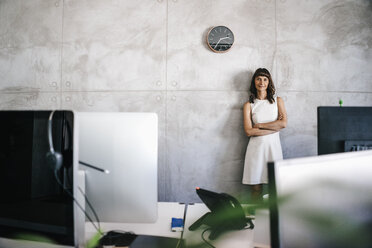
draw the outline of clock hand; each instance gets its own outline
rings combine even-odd
[[[230,38],[231,37],[223,37],[225,38],[220,38],[216,45],[215,46],[214,48],[215,50],[217,46],[222,40]]]
[[[215,50],[217,46],[220,42],[222,38],[221,37],[214,47]]]

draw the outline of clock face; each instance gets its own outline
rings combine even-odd
[[[234,36],[231,30],[228,28],[224,26],[216,26],[211,29],[208,33],[207,38],[207,43],[211,50],[215,52],[225,52],[230,49],[233,44],[234,40]]]

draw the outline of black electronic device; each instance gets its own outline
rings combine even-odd
[[[174,247],[180,247],[178,248],[184,247],[184,240],[176,238],[164,237],[160,236],[144,235],[137,235],[133,233],[129,232],[125,232],[118,230],[116,231],[109,231],[100,239],[98,244],[95,248],[114,247],[123,247],[138,248],[151,247],[155,248]]]
[[[317,125],[318,151],[318,155],[354,151],[365,150],[372,149],[372,107],[327,107],[318,107],[317,112]]]
[[[133,234],[133,233],[117,231],[109,231],[100,239],[98,247],[101,248],[107,246],[120,246],[118,247],[124,246],[126,247],[132,244],[132,242],[136,239],[137,235]]]
[[[84,232],[83,225],[83,212],[77,210],[72,198],[68,196],[67,192],[76,192],[79,184],[77,176],[77,159],[74,154],[74,148],[78,144],[75,138],[74,119],[74,113],[70,111],[57,111],[53,113],[53,126],[50,120],[51,111],[0,111],[0,166],[2,170],[0,174],[0,247],[23,247],[28,245],[20,245],[16,240],[35,240],[41,237],[40,242],[50,241],[60,245],[78,246],[84,241],[81,237]],[[55,156],[56,151],[61,156],[66,155],[72,158],[62,160]],[[64,190],[56,180],[56,173],[67,190]],[[50,161],[45,155],[50,152]],[[71,130],[70,134],[66,133],[67,127]],[[56,167],[55,161],[59,163]],[[47,139],[52,137],[52,141]]]
[[[211,228],[211,232],[209,236],[211,240],[215,239],[223,232],[229,230],[239,230],[244,228],[248,228],[253,229],[254,225],[252,222],[251,218],[246,217],[243,209],[239,201],[232,196],[228,194],[224,193],[218,193],[196,187],[196,192],[200,198],[211,211],[205,214],[201,217],[189,227],[189,231],[194,231],[200,226],[204,224]]]

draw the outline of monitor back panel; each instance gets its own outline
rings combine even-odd
[[[78,113],[79,125],[79,157],[81,161],[110,171],[109,175],[81,165],[86,172],[86,195],[96,211],[101,222],[123,222],[128,223],[155,222],[157,218],[157,171],[158,149],[158,119],[156,114],[152,113]]]
[[[332,154],[320,156],[277,161],[269,165],[269,181],[271,208],[270,218],[272,247],[368,247],[367,243],[372,242],[372,238],[369,234],[372,223],[372,151],[355,152]]]

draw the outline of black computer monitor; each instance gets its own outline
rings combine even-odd
[[[318,139],[318,155],[335,153],[353,151],[372,149],[372,107],[318,107],[317,111],[318,131],[317,135]]]
[[[47,162],[46,155],[50,148],[48,141],[48,121],[51,111],[0,111],[0,247],[31,247],[30,243],[19,242],[16,240],[38,240],[71,247],[77,247],[84,235],[83,231],[84,219],[83,211],[79,210],[66,190],[74,194],[77,190],[76,174],[77,170],[77,158],[74,152],[76,148],[74,124],[74,115],[72,111],[56,111],[53,116],[52,125],[52,134],[54,149],[63,154],[63,161],[61,169],[56,173],[64,186],[65,190],[58,183],[55,176],[53,165]],[[76,222],[82,214],[80,225]]]
[[[312,247],[345,248],[353,247],[359,248],[370,247],[372,240],[370,233],[372,229],[372,151],[360,151],[356,152],[341,153],[310,157],[283,160],[273,162],[268,164],[269,180],[270,226],[271,248],[308,248]]]

